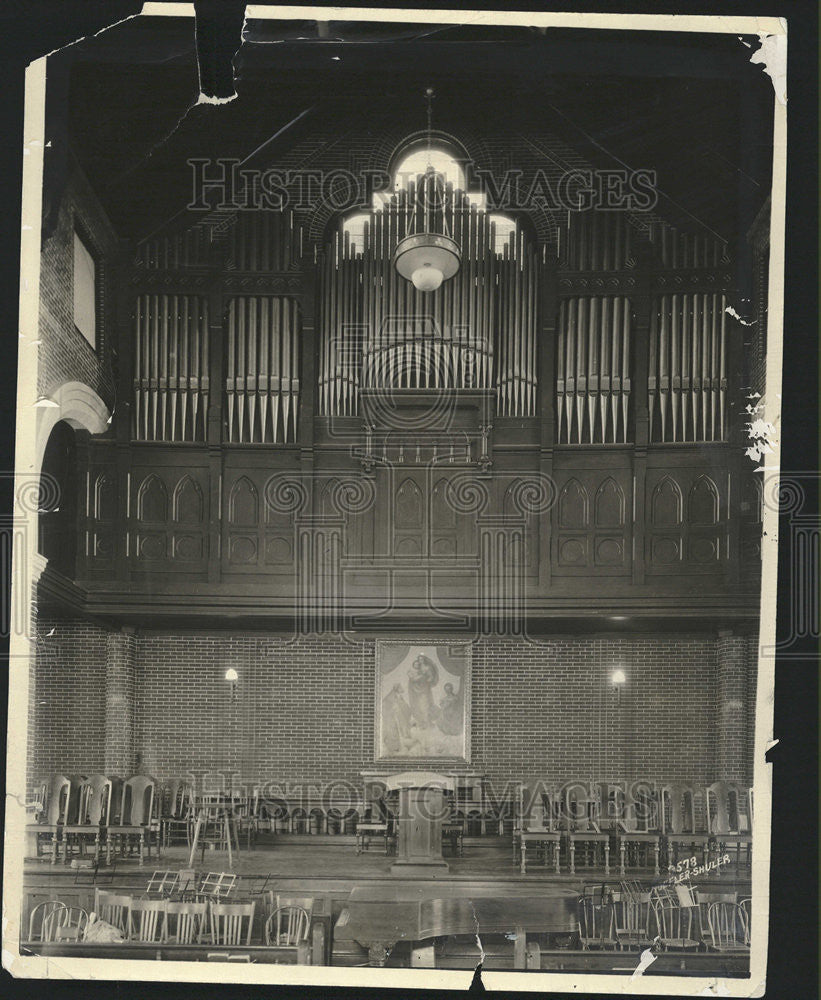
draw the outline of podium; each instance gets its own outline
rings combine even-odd
[[[448,871],[449,867],[442,855],[442,824],[449,814],[449,808],[444,799],[445,792],[454,792],[454,781],[452,777],[432,772],[403,772],[386,776],[386,790],[399,790],[397,860],[391,867],[391,873],[404,876],[415,875],[435,877]]]

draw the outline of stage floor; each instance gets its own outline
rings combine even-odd
[[[271,885],[285,889],[312,883],[316,890],[335,893],[370,880],[397,882],[398,878],[389,871],[396,858],[374,850],[357,855],[353,838],[282,835],[272,843],[259,843],[249,850],[245,847],[233,853],[233,865],[224,850],[197,850],[192,868],[198,872],[232,871],[242,879],[270,878]],[[565,868],[557,875],[553,866],[529,861],[527,873],[523,876],[513,863],[511,843],[493,837],[493,844],[466,843],[462,857],[445,854],[449,871],[435,874],[434,878],[405,876],[406,881],[439,883],[443,881],[517,884],[550,883],[581,888],[586,884],[606,882],[615,883],[624,878],[650,884],[662,882],[666,875],[655,876],[652,869],[629,869],[624,877],[615,865],[606,876],[603,867],[577,867],[573,876]],[[148,878],[154,869],[175,871],[188,868],[189,850],[184,844],[163,849],[159,860],[153,853],[141,868],[134,859],[117,859],[110,869],[101,864],[96,879],[126,880],[131,883]],[[54,866],[48,858],[26,858],[25,870],[29,876],[93,878],[93,872],[64,865],[62,859]],[[750,883],[749,872],[737,874],[731,865],[699,880],[700,884],[726,886],[729,891],[748,891]]]

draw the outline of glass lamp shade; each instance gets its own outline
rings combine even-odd
[[[461,254],[457,243],[449,237],[437,234],[424,233],[408,236],[398,244],[393,257],[394,265],[398,273],[407,280],[411,281],[418,290],[425,292],[435,291],[445,281],[457,274],[461,261]]]

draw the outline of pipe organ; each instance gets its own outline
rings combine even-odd
[[[627,442],[628,437],[628,419],[631,384],[630,372],[631,356],[631,309],[629,300],[622,296],[569,297],[560,303],[556,360],[557,386],[556,421],[558,442],[582,444]]]
[[[211,214],[208,219],[187,228],[181,232],[146,239],[138,246],[135,263],[148,270],[174,270],[184,267],[203,267],[209,265],[215,243],[225,248],[225,265],[229,270],[241,272],[286,272],[300,262],[304,247],[304,231],[302,222],[290,211],[258,210],[230,211],[220,210]]]
[[[691,293],[660,296],[652,312],[649,348],[648,397],[651,442],[700,442],[725,440],[727,393],[727,330],[726,295]]]
[[[633,230],[624,212],[602,211],[568,213],[567,225],[559,232],[559,255],[565,267],[579,271],[616,271],[634,267],[634,235]]]
[[[138,441],[204,441],[209,394],[208,302],[204,297],[193,295],[144,294],[137,297],[134,316],[135,331],[134,424],[133,432]]]
[[[232,443],[290,443],[296,441],[299,392],[300,329],[299,309],[296,301],[288,297],[270,296],[242,296],[229,299],[227,325],[226,411],[227,427],[227,440]]]
[[[726,242],[717,237],[682,231],[676,227],[660,220],[653,220],[649,226],[649,238],[651,243],[655,245],[663,267],[667,269],[681,269],[714,267],[728,262]]]
[[[418,195],[418,186],[412,182],[367,216],[361,233],[353,235],[342,222],[327,249],[323,265],[320,310],[319,410],[325,416],[357,415],[360,389],[495,389],[498,413],[507,416],[530,416],[536,413],[536,320],[537,254],[517,224],[504,239],[491,215],[450,184],[442,188],[443,196],[433,204]],[[434,292],[422,293],[395,272],[391,256],[399,241],[413,232],[442,232],[444,223],[463,253],[459,272]]]

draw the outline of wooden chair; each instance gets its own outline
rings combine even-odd
[[[653,938],[650,932],[651,920],[651,893],[636,883],[622,883],[621,888],[613,891],[611,897],[614,911],[613,930],[619,949],[643,949],[651,946]]]
[[[709,949],[720,952],[748,952],[750,946],[749,925],[747,915],[744,908],[737,903],[728,901],[716,901],[710,905],[708,912],[708,925],[710,940],[706,942]]]
[[[673,891],[682,887],[655,886],[651,891],[650,900],[652,915],[655,922],[656,933],[653,937],[658,937],[660,945],[663,949],[686,950],[698,950],[700,943],[697,924],[698,908],[693,900],[688,899],[689,890]],[[687,899],[687,905],[682,905],[682,899]]]
[[[210,908],[212,941],[215,946],[246,946],[250,945],[255,908],[256,904],[252,903],[211,903]]]
[[[708,831],[715,839],[718,856],[722,856],[727,848],[734,849],[736,860],[736,872],[740,872],[740,861],[742,849],[746,851],[747,859],[751,857],[752,836],[748,818],[743,812],[741,807],[747,796],[747,790],[735,783],[716,781],[705,788],[705,807],[708,819]],[[716,871],[721,874],[720,864]]]
[[[112,854],[116,852],[118,847],[124,855],[127,851],[130,843],[138,843],[140,867],[144,865],[146,846],[150,858],[152,834],[154,835],[157,853],[159,858],[159,839],[153,826],[156,783],[154,779],[148,776],[136,775],[124,782],[122,794],[119,823],[110,825],[107,832],[106,845],[106,862],[110,865]]]
[[[376,799],[365,809],[365,818],[356,825],[356,853],[360,854],[370,849],[371,840],[382,840],[385,855],[389,854],[395,838],[393,819],[388,810],[384,799]]]
[[[255,786],[250,797],[246,796],[235,800],[234,811],[237,825],[238,839],[245,835],[247,849],[251,850],[252,846],[256,841],[260,826],[260,789]]]
[[[114,792],[115,780],[103,774],[94,774],[84,780],[79,788],[79,807],[76,822],[65,824],[63,828],[63,845],[64,863],[68,864],[73,844],[77,849],[78,856],[85,856],[85,841],[93,841],[94,864],[99,865],[101,849],[101,840],[106,836],[107,828],[112,818],[112,797]]]
[[[615,950],[619,944],[615,934],[614,913],[611,896],[603,888],[593,887],[586,887],[585,893],[579,899],[579,934],[582,950]]]
[[[54,930],[56,926],[59,911],[67,909],[66,904],[58,900],[46,900],[33,907],[29,915],[28,936],[29,941],[41,941],[45,942],[54,940]]]
[[[264,940],[266,945],[273,945],[283,947],[296,947],[308,939],[310,924],[310,916],[307,910],[299,906],[290,904],[279,906],[271,913],[266,921],[264,929]]]
[[[672,870],[674,866],[674,860],[678,855],[678,849],[681,845],[686,848],[688,856],[694,854],[696,849],[701,849],[704,864],[708,862],[709,852],[710,834],[697,823],[696,812],[696,794],[693,786],[686,783],[663,784],[659,789],[660,803],[660,818],[667,843],[667,852],[668,868]]]
[[[699,927],[702,941],[707,942],[709,938],[708,912],[713,903],[720,902],[732,903],[735,904],[737,900],[737,893],[733,892],[710,892],[699,889],[694,891],[694,896],[698,909]]]
[[[132,897],[127,895],[110,893],[95,887],[95,894],[94,911],[98,919],[107,922],[122,932],[123,936],[126,936],[128,927],[128,916],[132,901]]]
[[[65,825],[76,820],[79,803],[79,789],[82,778],[60,774],[53,774],[48,782],[45,807],[41,822],[31,825],[35,838],[36,854],[38,858],[42,855],[46,844],[50,845],[51,863],[56,865],[59,854],[59,847]]]
[[[534,789],[521,782],[517,789],[517,799],[514,809],[513,848],[513,864],[518,864],[522,875],[526,874],[528,845],[532,844],[536,851],[541,853],[544,866],[548,864],[548,853],[547,844],[552,845],[552,852],[556,873],[560,874],[560,858],[561,832],[556,829],[557,794],[554,790],[546,789],[538,782]]]
[[[203,943],[203,938],[209,935],[209,904],[205,902],[178,902],[166,901],[165,906],[162,933],[162,942],[167,943],[175,943],[183,945],[198,944]]]
[[[575,864],[577,844],[584,848],[586,865],[590,866],[591,860],[595,865],[603,848],[605,876],[609,874],[610,834],[601,830],[597,820],[597,809],[598,801],[594,791],[580,782],[571,782],[564,787],[561,802],[564,809],[569,856],[569,870],[571,875],[575,873]]]
[[[174,841],[183,839],[190,846],[193,821],[193,792],[190,784],[186,779],[178,778],[169,780],[163,789],[162,802],[162,808],[160,813],[161,839],[164,847],[170,846]]]
[[[165,900],[147,899],[133,899],[129,908],[127,924],[127,940],[148,943],[158,943],[163,940],[164,918],[166,904]]]
[[[629,863],[636,857],[636,868],[641,855],[653,851],[654,875],[660,876],[660,844],[661,836],[659,820],[659,803],[648,783],[636,783],[625,790],[621,817],[617,823],[617,832],[620,856],[620,874],[624,876]]]
[[[58,911],[55,917],[54,941],[82,941],[89,920],[88,914],[85,909],[75,906],[68,906],[62,911]]]
[[[748,944],[750,944],[752,925],[752,897],[744,897],[738,900],[738,904],[744,912],[746,919],[746,923],[748,935]]]

